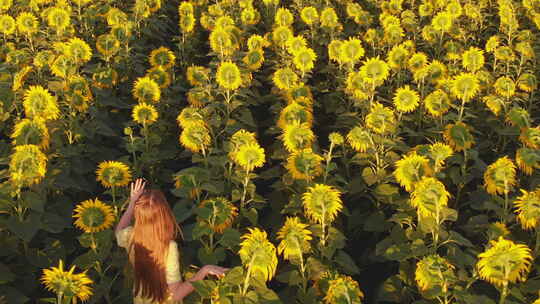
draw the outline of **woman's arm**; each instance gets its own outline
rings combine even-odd
[[[135,182],[130,184],[130,189],[131,187],[130,193],[129,204],[127,209],[119,221],[115,229],[115,233],[126,227],[130,225],[132,220],[134,211],[135,203],[143,193],[146,182],[139,178]]]
[[[222,276],[229,269],[213,265],[206,265],[199,270],[193,277],[184,282],[181,281],[169,284],[168,284],[170,292],[172,293],[172,297],[174,301],[182,300],[186,296],[193,292],[194,288],[191,282],[197,281],[205,279],[208,274],[219,276]]]

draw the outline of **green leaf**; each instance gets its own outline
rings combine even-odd
[[[382,232],[388,230],[388,223],[386,220],[385,216],[382,212],[378,211],[373,213],[367,217],[364,223],[364,230],[370,232]]]
[[[196,292],[204,299],[208,299],[211,297],[213,289],[216,287],[216,283],[214,281],[208,280],[198,280],[200,281],[195,281],[191,282],[191,283],[195,289]]]
[[[383,196],[392,196],[398,194],[399,194],[399,188],[393,185],[384,183],[386,184],[382,184],[378,185],[375,189],[375,193],[378,195]]]
[[[239,285],[243,283],[244,279],[244,271],[242,267],[238,266],[231,269],[227,272],[226,273],[224,279],[223,277],[223,282],[233,285]]]
[[[225,229],[221,238],[218,243],[225,247],[230,249],[234,248],[240,244],[241,238],[240,240],[241,235],[239,231],[233,228],[228,228],[226,229]]]
[[[71,225],[71,218],[63,217],[53,213],[45,212],[42,216],[41,220],[43,224],[42,229],[52,233],[59,233],[63,231],[65,229],[70,227]]]
[[[0,284],[2,284],[13,281],[15,278],[15,276],[5,264],[1,263],[0,264]]]
[[[31,213],[25,221],[21,222],[18,217],[14,216],[9,217],[6,221],[6,225],[10,231],[14,233],[18,237],[27,242],[31,242],[30,241],[41,227],[40,215],[36,213]]]
[[[0,295],[1,295],[5,296],[6,302],[10,304],[22,304],[27,303],[30,299],[23,294],[18,290],[12,287],[8,286],[0,286]]]
[[[43,198],[38,194],[34,192],[30,191],[27,191],[22,194],[21,198],[24,205],[25,206],[33,210],[38,212],[42,212],[44,211],[44,207],[45,199]]]
[[[342,267],[344,273],[350,275],[355,275],[360,273],[358,266],[356,264],[349,254],[342,250],[338,250],[336,256],[334,257],[334,261],[339,265]]]
[[[209,226],[201,222],[198,222],[193,229],[192,234],[193,239],[201,239],[203,236],[212,234],[213,232]]]

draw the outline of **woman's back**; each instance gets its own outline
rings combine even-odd
[[[181,280],[179,262],[179,254],[177,242],[172,239],[169,244],[169,247],[163,260],[165,261],[165,276],[167,284],[178,282]],[[133,262],[134,260],[133,233],[133,226],[128,226],[116,232],[116,235],[118,246],[125,248],[128,252],[130,262],[133,268],[134,266]],[[137,296],[134,297],[134,304],[156,304],[158,303],[147,298],[143,298],[140,291]],[[169,292],[168,299],[164,304],[174,304],[179,303],[172,300],[171,295]],[[135,291],[135,285],[134,287],[134,293]]]

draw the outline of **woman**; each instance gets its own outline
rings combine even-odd
[[[118,245],[127,249],[130,262],[134,269],[134,304],[172,303],[181,300],[187,295],[191,293],[194,289],[190,282],[204,279],[208,274],[220,276],[228,269],[213,265],[207,265],[203,267],[190,279],[185,282],[181,281],[179,269],[179,258],[178,247],[175,239],[181,232],[163,193],[158,190],[144,190],[146,182],[139,178],[131,184],[130,199],[129,205],[119,222],[115,230]],[[135,225],[130,226],[133,216],[135,217]]]

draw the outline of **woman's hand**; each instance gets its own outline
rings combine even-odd
[[[204,265],[201,270],[204,272],[205,276],[209,274],[212,275],[216,276],[221,277],[225,275],[225,272],[229,270],[229,268],[226,268],[215,265]]]
[[[131,183],[130,186],[130,205],[135,203],[140,197],[144,191],[144,189],[146,182],[143,178],[138,178],[136,181]]]

